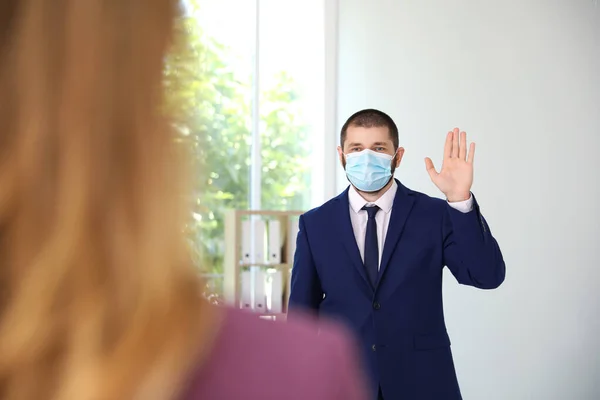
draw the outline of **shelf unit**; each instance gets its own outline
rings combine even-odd
[[[287,305],[290,292],[290,276],[293,263],[293,253],[295,246],[296,232],[292,233],[293,221],[299,217],[303,212],[297,211],[239,210],[227,210],[225,216],[225,244],[224,267],[224,296],[226,304],[239,308],[241,297],[241,273],[243,268],[257,267],[278,269],[282,274],[282,282],[284,283],[282,304],[283,314],[256,313],[260,317],[268,319],[282,319],[287,311]],[[242,263],[242,220],[251,218],[260,218],[266,220],[276,219],[280,221],[281,230],[280,235],[281,263],[276,264],[262,263]]]

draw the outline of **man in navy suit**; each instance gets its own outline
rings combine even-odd
[[[496,289],[505,279],[505,266],[500,249],[489,228],[471,191],[473,176],[474,142],[467,151],[466,133],[455,129],[447,134],[442,169],[437,172],[430,158],[425,159],[426,169],[433,182],[445,196],[445,201],[409,189],[393,178],[394,170],[400,165],[404,151],[399,145],[398,129],[392,119],[381,111],[369,109],[360,111],[351,116],[342,128],[338,153],[351,185],[342,194],[300,217],[296,252],[294,258],[289,306],[291,315],[297,311],[312,311],[321,316],[340,320],[352,329],[359,339],[365,355],[366,368],[371,378],[373,398],[392,400],[457,400],[461,398],[444,320],[442,300],[442,270],[446,265],[459,283],[483,289]]]

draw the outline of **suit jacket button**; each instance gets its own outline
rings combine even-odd
[[[381,307],[380,303],[376,302],[373,303],[373,307],[375,310],[379,310]]]
[[[371,350],[375,352],[376,350],[376,346],[374,343],[371,348],[373,349]]]

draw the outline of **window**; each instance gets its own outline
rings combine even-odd
[[[193,195],[194,212],[186,228],[194,259],[210,279],[207,294],[217,301],[222,290],[221,282],[224,248],[224,210],[231,209],[304,210],[324,202],[325,183],[323,167],[325,126],[325,0],[184,0],[184,16],[179,22],[187,41],[166,63],[166,78],[175,77],[182,85],[171,87],[172,97],[182,111],[176,122],[182,134],[177,139],[191,151],[198,176]]]

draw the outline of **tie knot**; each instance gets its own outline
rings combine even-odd
[[[369,220],[370,219],[375,218],[375,217],[377,213],[380,209],[377,205],[369,206],[365,206],[367,205],[363,206],[362,210],[364,210],[367,212]]]

